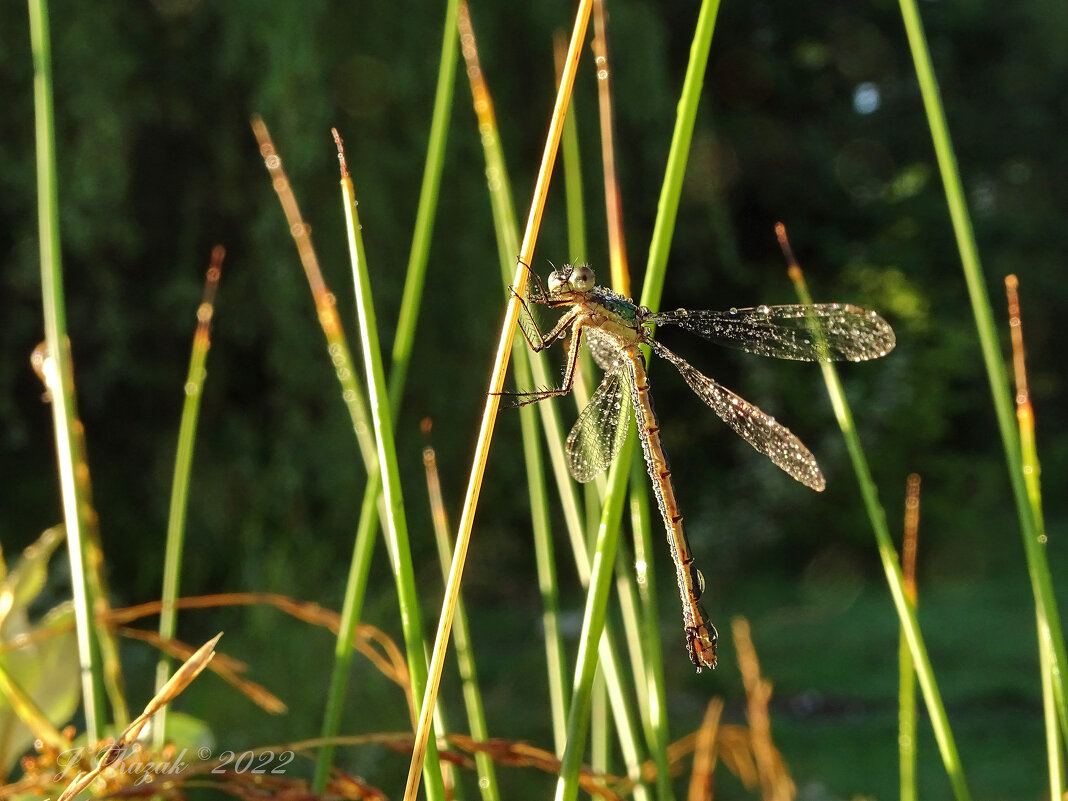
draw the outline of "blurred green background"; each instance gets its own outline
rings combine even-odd
[[[87,5],[61,0],[51,10],[65,286],[79,401],[116,606],[157,598],[177,427],[194,318],[211,245],[227,246],[191,487],[183,594],[262,589],[339,607],[364,476],[303,273],[247,121],[254,111],[270,126],[350,334],[356,333],[331,126],[340,128],[356,183],[383,343],[392,339],[425,154],[444,4],[165,1]],[[898,349],[886,360],[841,369],[894,531],[900,531],[906,473],[921,472],[920,617],[976,798],[1041,798],[1045,784],[1033,610],[1016,518],[949,219],[897,6],[880,3],[724,3],[719,16],[668,274],[664,307],[719,308],[794,301],[772,228],[784,220],[815,296],[878,308],[898,331]],[[710,696],[726,694],[728,721],[745,715],[726,622],[736,613],[749,616],[765,674],[776,684],[772,728],[805,799],[896,796],[896,622],[852,475],[817,369],[725,352],[679,335],[667,344],[789,426],[819,457],[829,488],[819,496],[794,483],[727,430],[668,369],[653,368],[654,393],[692,541],[710,587],[706,604],[727,640],[719,671],[694,676],[683,652],[666,552],[658,554],[673,735],[694,729]],[[1055,353],[1056,312],[1068,299],[1061,259],[1068,248],[1068,151],[1062,145],[1068,117],[1068,8],[1048,0],[1004,4],[925,2],[922,9],[996,314],[1004,321],[1004,275],[1019,275],[1055,577],[1065,575],[1065,497],[1059,486],[1068,460],[1064,374]],[[396,424],[412,540],[427,618],[436,617],[441,589],[422,474],[418,420],[431,416],[447,499],[457,517],[504,300],[471,96],[460,68],[428,280],[406,399]],[[28,354],[43,337],[38,263],[31,65],[26,8],[6,3],[0,27],[0,310],[2,546],[11,555],[61,518],[50,416]],[[538,601],[516,415],[502,412],[465,579],[493,734],[551,747],[545,704]],[[697,4],[610,3],[619,167],[629,251],[640,281]],[[211,676],[186,692],[179,707],[208,719],[225,749],[316,735],[334,638],[261,609],[184,613],[179,632],[192,642],[225,628],[223,649],[251,663],[251,677],[281,695],[292,712],[272,720]],[[474,3],[471,12],[521,215],[529,199],[553,96],[552,31],[571,25],[571,3]],[[592,264],[607,276],[595,86],[589,54],[576,87]],[[359,660],[345,730],[403,729],[402,699]],[[557,175],[533,266],[568,261],[562,187]],[[399,638],[393,583],[380,545],[365,617]],[[368,749],[345,754],[346,766],[393,792],[406,760]],[[155,654],[133,643],[123,651],[134,706],[149,696]],[[933,741],[922,728],[921,793],[949,797]],[[514,769],[503,773],[510,798],[545,797],[551,780]],[[561,562],[566,607],[578,629],[582,600],[571,567]],[[59,568],[51,600],[68,592]],[[459,697],[451,683],[445,692],[459,720]],[[722,798],[741,793],[726,779]]]

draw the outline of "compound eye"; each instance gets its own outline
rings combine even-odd
[[[594,288],[595,284],[595,276],[593,270],[587,265],[581,265],[574,268],[571,274],[570,281],[571,286],[576,290],[582,292],[586,292]]]
[[[549,275],[547,283],[549,294],[556,294],[566,289],[568,283],[567,278],[562,271],[554,271]]]

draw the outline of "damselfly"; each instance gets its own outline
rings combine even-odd
[[[546,291],[535,276],[527,300],[553,308],[571,307],[549,332],[542,335],[529,313],[522,329],[532,349],[538,352],[572,332],[562,386],[519,395],[521,405],[568,393],[574,383],[581,339],[584,334],[595,361],[606,375],[580,414],[567,439],[566,447],[571,475],[580,482],[588,482],[609,467],[625,440],[632,406],[653,490],[664,522],[680,589],[687,651],[697,669],[716,666],[717,631],[699,602],[705,585],[684,532],[649,390],[640,344],[675,365],[692,390],[739,435],[795,479],[820,492],[826,481],[810,451],[784,425],[705,375],[651,337],[650,326],[678,326],[719,344],[766,356],[807,361],[860,361],[884,356],[896,345],[892,328],[874,312],[843,304],[781,305],[719,311],[678,310],[656,313],[596,284],[594,271],[586,265],[567,266],[550,274]]]

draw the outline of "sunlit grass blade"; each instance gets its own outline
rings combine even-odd
[[[653,535],[653,522],[650,516],[648,478],[640,459],[632,459],[629,484],[631,528],[634,536],[634,564],[641,614],[640,648],[644,662],[644,672],[635,680],[645,682],[638,689],[642,718],[651,755],[657,767],[657,796],[662,801],[674,798],[667,751],[670,741],[665,684],[655,563],[656,544]]]
[[[362,351],[376,441],[386,509],[387,546],[397,588],[408,666],[415,697],[423,695],[427,686],[427,669],[421,619],[396,455],[390,408],[369,281],[369,275],[358,216],[353,184],[345,163],[341,140],[335,130],[341,169],[341,186],[354,280]],[[424,768],[428,799],[436,801],[445,797],[435,741],[427,744]],[[433,710],[434,700],[430,700],[429,711]],[[429,731],[432,725],[428,718],[426,725]]]
[[[471,737],[477,741],[487,741],[489,737],[478,679],[467,614],[462,598],[457,601],[456,619],[452,634],[462,683],[464,700]],[[452,557],[452,546],[448,520],[445,508],[434,448],[428,442],[423,451],[423,458],[427,481],[436,544],[443,573],[446,577]],[[479,788],[484,801],[497,801],[500,797],[494,764],[486,753],[478,753],[475,758],[479,779]],[[425,419],[422,423],[423,434],[429,439],[432,421]]]
[[[911,651],[916,672],[941,755],[957,801],[970,801],[971,796],[966,781],[958,752],[914,610],[907,597],[901,567],[889,533],[884,509],[878,499],[877,491],[835,365],[829,361],[819,363],[836,418],[843,435],[873,532],[895,607]],[[784,226],[780,223],[775,227],[789,266],[789,273],[800,301],[806,305],[813,302],[787,240]]]
[[[601,641],[606,618],[608,595],[613,574],[623,508],[625,480],[636,437],[632,429],[610,470],[607,498],[602,508],[602,515],[591,570],[572,692],[572,700],[568,718],[567,745],[562,759],[555,797],[559,801],[572,801],[577,797],[579,772],[583,759],[585,736],[590,714],[592,684],[597,665],[598,645]]]
[[[900,6],[948,205],[989,382],[1016,506],[1040,629],[1048,631],[1050,681],[1052,685],[1063,737],[1068,739],[1068,700],[1066,696],[1068,665],[1061,623],[1043,540],[1039,529],[1041,522],[1033,512],[1025,477],[1020,437],[1013,420],[1012,397],[968,210],[922,23],[914,0],[900,0]]]
[[[915,801],[917,796],[916,785],[916,756],[917,752],[916,733],[917,727],[915,689],[916,681],[913,657],[902,626],[899,643],[899,753],[900,793],[901,801]],[[907,477],[903,545],[901,562],[905,594],[908,602],[915,612],[917,601],[916,564],[921,480],[919,474],[912,473]]]
[[[367,473],[377,469],[377,457],[365,392],[359,379],[337,310],[336,299],[325,283],[311,239],[310,226],[305,223],[279,155],[264,121],[259,115],[253,115],[250,122],[266,167],[271,178],[292,236],[313,297],[319,321],[327,341],[328,352],[342,390],[342,398],[346,405]]]
[[[594,16],[595,30],[593,41],[597,78],[602,160],[603,166],[610,263],[613,290],[626,297],[630,296],[630,276],[627,259],[622,212],[622,201],[615,165],[615,137],[610,64],[608,54],[608,35],[605,10],[605,0],[594,0]]]
[[[429,257],[430,242],[437,207],[444,162],[448,127],[451,116],[458,54],[457,20],[459,0],[447,0],[442,35],[442,44],[428,147],[409,257],[408,268],[391,357],[390,390],[391,403],[397,403],[406,379],[415,336],[416,324],[425,280],[425,272]]]
[[[1033,409],[1030,400],[1027,377],[1017,279],[1015,275],[1008,275],[1005,280],[1007,295],[1016,391],[1016,409],[1020,440],[1023,472],[1039,542],[1045,543],[1046,539]],[[1047,758],[1050,778],[1051,798],[1061,798],[1065,792],[1064,737],[1058,727],[1056,690],[1057,684],[1053,679],[1056,667],[1048,621],[1036,610],[1044,716],[1046,730]]]
[[[604,625],[608,593],[619,533],[619,526],[636,436],[631,430],[609,474],[607,495],[603,506],[596,552],[592,569],[573,687],[573,698],[568,721],[568,745],[562,761],[561,776],[556,789],[556,801],[570,801],[576,797],[578,788],[577,779],[582,758],[581,745],[589,711],[589,695],[596,659],[592,646],[599,638]],[[695,118],[719,5],[718,0],[706,0],[702,4],[691,48],[690,57],[681,95],[651,243],[641,304],[655,309],[661,295],[667,260]]]
[[[528,455],[527,472],[530,486],[539,582],[543,599],[554,737],[558,754],[562,754],[565,742],[567,692],[563,655],[556,622],[556,579],[552,556],[553,544],[547,524],[547,507],[544,494],[538,435],[532,428],[533,418],[524,415],[534,407],[524,406],[519,409],[525,451]],[[504,281],[511,279],[512,255],[518,242],[518,228],[512,204],[508,178],[489,92],[482,75],[470,21],[463,6],[460,18],[464,51],[487,164],[487,173]],[[563,446],[564,436],[556,404],[537,404],[546,433],[554,476],[562,500],[565,520],[580,581],[585,587],[589,584],[590,562],[575,484],[568,472]],[[630,777],[639,781],[641,768],[640,742],[619,666],[612,655],[617,652],[617,640],[609,626],[600,645],[606,680],[621,747]],[[521,389],[549,384],[544,355],[534,353],[517,337],[514,345],[520,358],[515,361],[516,381]],[[529,453],[537,453],[537,463],[532,467]],[[640,785],[635,793],[641,798],[646,791]],[[534,495],[534,487],[541,487],[539,496]]]
[[[388,392],[390,413],[398,414],[404,389],[429,257],[430,237],[436,212],[454,90],[457,55],[456,21],[458,0],[447,0],[444,20],[441,52],[428,147],[401,307],[394,342]],[[328,741],[339,729],[351,657],[354,630],[360,617],[369,571],[380,507],[382,483],[379,470],[370,470],[361,508],[342,608],[342,625],[335,647],[335,658],[321,732]],[[332,746],[327,745],[318,755],[313,786],[320,793],[325,787],[332,761]]]
[[[638,561],[617,558],[617,583],[643,726],[647,743],[657,768],[657,795],[661,800],[674,798],[666,750],[670,738],[667,725],[662,658],[658,636],[650,651],[646,652],[649,623],[638,610],[651,617],[652,626],[659,627],[659,610],[655,594],[646,592],[639,603],[635,582],[635,571]],[[631,293],[631,282],[622,215],[623,203],[616,169],[615,128],[608,30],[604,0],[595,0],[593,48],[596,66],[601,145],[610,264],[613,290],[628,298]],[[636,551],[651,557],[653,551],[652,534],[648,516],[641,514],[643,500],[646,513],[648,488],[639,460],[634,458],[638,479],[630,481],[630,491],[638,494],[639,500],[632,503],[631,521]],[[645,572],[639,579],[648,578],[651,562],[642,560],[637,570]]]
[[[80,494],[75,472],[79,451],[77,439],[73,370],[67,330],[61,259],[53,97],[48,5],[47,0],[29,0],[29,20],[34,69],[34,98],[39,234],[44,324],[48,353],[51,400],[77,628],[77,637],[87,735],[91,742],[98,741],[103,725],[103,681],[96,648],[100,636],[94,623],[94,605],[89,583],[83,513],[89,504]]]
[[[587,259],[586,220],[578,137],[577,106],[573,98],[565,120],[561,145],[568,235],[568,253],[572,264],[584,263]],[[610,728],[608,690],[603,669],[599,668],[595,676],[591,702],[590,743],[590,766],[595,774],[608,774],[610,767]],[[584,484],[582,488],[585,512],[585,528],[587,544],[591,550],[594,545],[600,500],[604,490],[603,475],[597,480]],[[592,358],[585,347],[580,353],[578,369],[572,391],[572,398],[579,412],[589,400],[592,372]],[[562,31],[556,30],[553,37],[554,63],[558,85],[561,79],[567,53],[567,39]],[[640,767],[633,758],[629,763],[635,778],[639,776]],[[594,0],[593,17],[597,16],[598,0]],[[638,792],[644,796],[645,788],[639,787]],[[624,748],[632,754],[634,749]]]
[[[251,120],[252,128],[291,232],[317,308],[317,315],[327,341],[328,353],[342,388],[342,398],[347,408],[368,478],[356,535],[343,606],[343,624],[338,633],[332,676],[321,733],[327,744],[318,752],[313,786],[320,792],[326,785],[333,754],[329,738],[336,734],[340,725],[344,694],[352,658],[354,628],[360,615],[378,524],[385,517],[375,443],[364,391],[358,376],[336,307],[336,299],[326,286],[310,236],[310,228],[304,221],[279,155],[262,118],[255,114]]]
[[[577,121],[577,116],[573,106],[565,118],[561,145],[568,235],[569,258],[574,263],[585,262],[587,255],[586,217]],[[554,59],[558,83],[566,60],[568,41],[562,31],[557,31],[554,35]]]
[[[447,645],[482,480],[521,306],[519,299],[525,294],[528,277],[528,266],[533,258],[534,247],[539,230],[553,165],[555,161],[563,123],[590,11],[590,0],[582,0],[578,10],[567,63],[555,104],[518,261],[512,286],[514,290],[509,300],[493,367],[486,402],[476,446],[476,451],[460,521],[454,557],[447,584],[432,657],[429,683],[422,704],[405,795],[405,801],[414,801],[418,787],[419,770],[430,729],[429,725]]]
[[[678,106],[676,124],[674,128],[658,204],[658,210],[651,238],[640,304],[654,310],[658,308],[662,293],[666,269],[693,132],[711,42],[719,7],[719,0],[703,0],[691,48],[687,70]]]
[[[206,371],[205,366],[210,340],[215,295],[218,287],[225,250],[220,244],[213,249],[201,302],[197,310],[197,322],[184,391],[185,396],[179,429],[164,558],[159,635],[162,640],[172,640],[176,635],[177,610],[174,605],[179,595],[179,589],[185,532],[185,519],[197,423]],[[153,739],[156,749],[162,748],[166,740],[167,707],[163,706],[153,723]],[[169,658],[163,655],[157,664],[156,691],[160,691],[169,678],[172,666]]]
[[[539,588],[542,602],[542,624],[545,647],[551,718],[556,754],[563,753],[568,699],[565,671],[565,656],[559,621],[559,597],[554,544],[550,528],[548,496],[544,475],[542,447],[533,406],[520,407],[519,412]],[[503,282],[510,281],[514,258],[519,246],[518,225],[491,97],[481,71],[474,32],[466,3],[461,3],[458,23],[463,53],[486,162],[486,173]],[[513,343],[516,380],[519,387],[533,386],[532,369],[535,364],[545,373],[543,359],[526,348],[519,337]],[[571,519],[578,520],[577,495],[572,491]],[[560,429],[558,417],[548,418],[556,423],[556,431]],[[543,415],[554,409],[543,409]]]

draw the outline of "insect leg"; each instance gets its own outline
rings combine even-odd
[[[560,387],[538,390],[531,392],[501,392],[501,396],[509,396],[517,399],[516,406],[523,406],[549,398],[568,394],[572,389],[576,375],[583,322],[578,316],[580,310],[576,310],[566,315],[548,334],[544,336],[541,348],[536,347],[531,343],[531,347],[536,351],[557,340],[566,333],[568,325],[574,321],[571,340],[569,346],[568,359],[564,374],[563,381]]]

